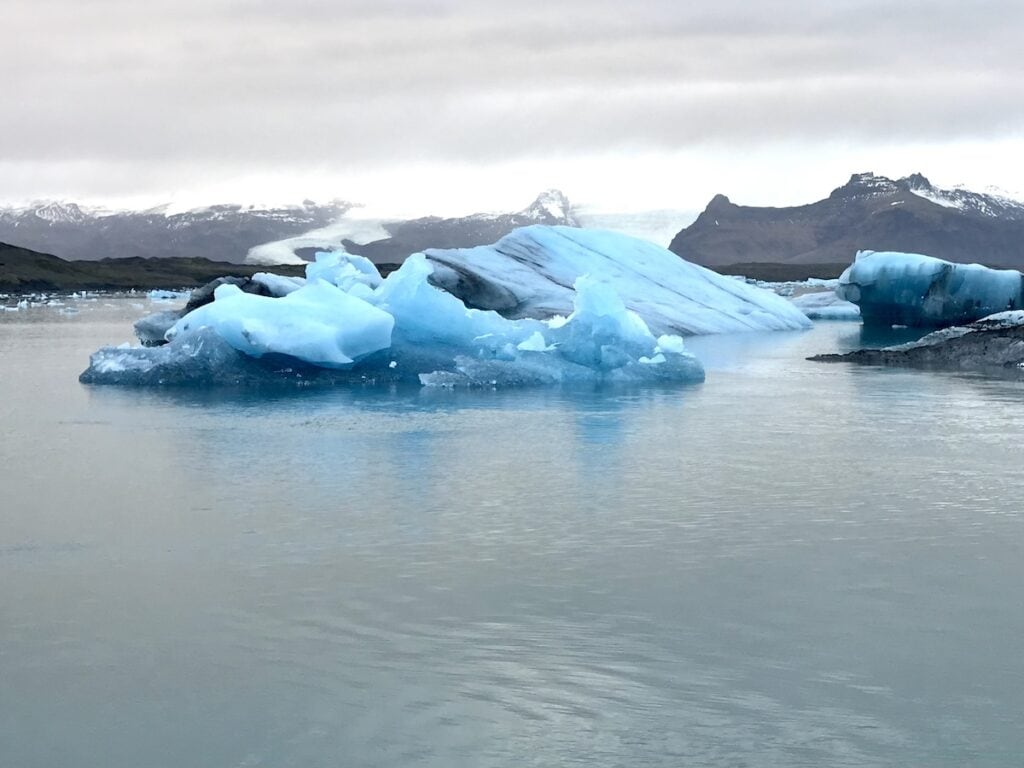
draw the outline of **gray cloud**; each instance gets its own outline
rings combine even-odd
[[[8,0],[0,62],[5,81],[0,98],[0,164],[115,166],[141,187],[151,178],[173,179],[176,168],[206,164],[211,173],[314,168],[347,169],[425,160],[481,163],[616,151],[670,151],[700,145],[748,147],[783,141],[841,141],[861,143],[1017,136],[1024,124],[1024,58],[1018,55],[1024,5],[1017,1],[879,3],[872,0],[752,3],[746,0],[614,2],[603,0],[433,1],[227,0],[89,0]]]

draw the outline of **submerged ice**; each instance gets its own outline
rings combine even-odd
[[[196,307],[175,321],[160,339],[154,339],[173,317],[164,316],[142,326],[150,342],[169,341],[160,347],[107,347],[93,354],[84,382],[137,385],[247,382],[263,378],[363,382],[415,381],[428,386],[503,386],[548,383],[673,381],[701,381],[704,368],[686,349],[680,334],[807,327],[809,320],[784,298],[692,266],[662,248],[621,235],[556,227],[529,227],[511,234],[490,248],[414,254],[384,280],[367,259],[342,253],[321,254],[307,268],[306,280],[260,274],[264,296],[228,283],[215,287],[213,301]]]

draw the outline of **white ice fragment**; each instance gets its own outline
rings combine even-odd
[[[150,300],[155,302],[180,301],[187,301],[190,296],[190,291],[161,290],[150,290],[147,295]]]
[[[324,280],[346,291],[358,284],[371,288],[376,288],[381,284],[382,278],[373,263],[364,257],[337,251],[330,252],[316,252],[315,261],[308,264],[306,268],[307,281]]]
[[[860,309],[854,304],[838,297],[834,291],[818,291],[803,294],[791,298],[792,303],[813,320],[830,320],[859,321],[861,317]]]
[[[547,352],[555,348],[548,345],[543,335],[540,331],[536,331],[525,340],[519,343],[516,348],[521,351]]]
[[[685,349],[682,337],[675,335],[666,335],[658,336],[656,350],[659,352],[666,352],[680,355],[685,354]]]
[[[654,365],[661,364],[666,362],[666,357],[660,352],[651,357],[641,356],[637,362],[647,365]]]
[[[187,330],[209,327],[235,349],[255,357],[273,353],[288,355],[312,364],[327,367],[347,366],[373,352],[390,347],[394,319],[389,314],[323,280],[315,280],[282,298],[270,298],[243,293],[237,286],[225,284],[216,288],[214,301],[193,311],[180,320],[167,334],[168,341]]]

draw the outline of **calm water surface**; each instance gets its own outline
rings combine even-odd
[[[851,324],[822,324],[809,332],[692,340],[709,370],[706,384],[682,388],[601,392],[304,392],[258,397],[237,393],[131,391],[82,387],[75,379],[97,345],[125,341],[145,302],[99,300],[70,317],[52,308],[0,314],[0,766],[95,768],[291,766],[1018,766],[1024,759],[1024,476],[1021,471],[1024,385],[978,378],[808,363],[805,355],[859,346],[860,329]]]

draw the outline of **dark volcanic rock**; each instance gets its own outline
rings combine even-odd
[[[808,205],[785,208],[751,207],[736,205],[723,195],[716,195],[694,223],[677,234],[669,249],[691,262],[711,267],[747,263],[824,264],[849,263],[857,250],[920,252],[958,263],[978,262],[990,266],[1024,268],[1024,204],[998,195],[981,194],[959,189],[947,190],[934,187],[919,173],[896,181],[866,173],[853,175],[847,184],[834,190],[828,198]]]
[[[1024,310],[997,314],[965,326],[957,326],[934,332],[915,342],[881,349],[864,349],[845,354],[819,355],[808,359],[823,362],[845,362],[867,365],[989,372],[1024,374]]]
[[[222,285],[228,284],[238,286],[243,292],[256,295],[270,297],[274,295],[265,284],[250,277],[224,276],[219,277],[192,291],[183,313],[187,313],[213,301],[216,289]]]

